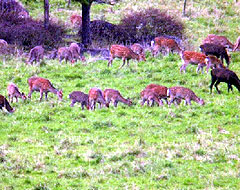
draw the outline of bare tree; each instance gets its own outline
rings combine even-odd
[[[49,25],[49,0],[44,0],[44,25],[45,29],[48,29]]]
[[[185,16],[186,16],[186,11],[185,13],[186,9],[186,6],[187,0],[184,0],[183,8],[182,15]]]

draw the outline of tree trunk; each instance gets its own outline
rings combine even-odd
[[[71,1],[72,0],[68,0],[67,8],[68,7],[70,7]]]
[[[82,41],[83,45],[87,48],[92,43],[91,39],[90,22],[90,14],[91,2],[87,3],[82,3]]]
[[[49,0],[44,0],[44,28],[47,29],[48,29],[49,25]]]
[[[186,9],[186,6],[187,0],[184,0],[184,2],[182,14],[184,16],[186,16],[186,11],[185,13]]]

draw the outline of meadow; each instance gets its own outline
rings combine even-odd
[[[130,66],[117,69],[123,62],[119,59],[113,60],[113,67],[107,68],[107,61],[90,62],[90,56],[86,55],[87,62],[83,63],[79,61],[73,66],[64,63],[59,64],[57,60],[44,60],[40,66],[26,66],[21,57],[7,57],[6,63],[0,62],[0,94],[7,95],[6,88],[9,82],[13,82],[19,86],[20,90],[28,94],[27,78],[35,75],[49,79],[57,89],[63,89],[63,101],[59,102],[54,94],[49,93],[49,101],[39,102],[40,93],[34,92],[31,100],[12,104],[16,110],[12,115],[0,110],[0,189],[121,189],[240,189],[240,137],[239,126],[240,120],[239,107],[240,95],[234,86],[234,92],[227,93],[227,84],[218,85],[223,94],[217,94],[215,87],[212,94],[208,93],[211,80],[210,73],[196,74],[196,66],[188,66],[186,73],[180,74],[179,69],[181,65],[180,57],[176,54],[167,56],[160,55],[154,59],[147,51],[147,62],[130,61]],[[234,1],[222,2],[212,0],[208,3],[200,1],[190,1],[187,13],[189,17],[183,18],[186,29],[186,42],[188,47],[197,50],[202,39],[209,33],[213,33],[225,35],[233,42],[239,35],[239,11]],[[140,105],[140,91],[151,82],[169,87],[178,85],[190,88],[200,97],[205,100],[205,105],[201,106],[193,102],[191,106],[185,106],[183,102],[179,107],[165,105],[161,107],[149,107]],[[102,89],[111,88],[119,90],[123,96],[131,98],[134,106],[129,107],[120,103],[117,108],[112,107],[99,109],[94,111],[82,110],[80,104],[70,107],[70,101],[67,96],[74,90],[80,90],[86,93],[93,87],[98,87]],[[180,1],[132,1],[124,0],[114,6],[115,13],[118,17],[105,12],[109,5],[92,5],[92,18],[97,18],[103,14],[108,21],[117,22],[128,6],[136,9],[149,3],[180,17],[181,13]],[[69,10],[62,1],[52,0],[51,12],[57,18],[67,22]],[[239,52],[233,52],[229,68],[240,75]],[[34,8],[30,15],[36,18],[42,11],[40,0],[34,3],[26,4],[26,8]],[[69,11],[80,11],[79,4],[74,3]]]

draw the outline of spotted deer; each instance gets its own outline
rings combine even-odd
[[[88,101],[89,101],[89,105],[91,110],[95,110],[96,104],[97,103],[99,103],[101,109],[103,104],[104,105],[107,107],[108,107],[108,103],[107,105],[106,102],[104,98],[103,93],[99,88],[93,87],[95,88],[91,88],[89,91],[89,95],[88,93],[89,98]]]
[[[146,59],[144,49],[142,45],[138,43],[134,43],[133,46],[132,44],[130,48],[134,51],[132,52],[134,52],[140,56],[140,61],[146,61]]]
[[[35,60],[35,62],[36,64],[40,62],[40,59],[43,59],[44,55],[44,48],[41,46],[37,46],[35,47],[30,50],[29,57],[29,59],[27,63],[32,65]]]
[[[221,45],[229,49],[229,50],[233,50],[234,49],[234,45],[224,36],[221,36],[213,34],[209,34],[203,41],[202,44],[208,43]]]
[[[77,14],[73,14],[72,16],[71,14],[70,20],[73,25],[73,26],[78,27],[80,27],[82,24],[82,17],[81,16]]]
[[[47,99],[48,92],[51,92],[57,95],[59,100],[61,101],[63,96],[62,90],[59,90],[55,88],[49,80],[44,78],[38,77],[32,77],[28,79],[29,91],[28,98],[31,99],[31,96],[34,91],[39,91],[40,93],[40,101],[42,101],[43,93],[45,93],[45,100],[48,100],[48,97]]]
[[[202,99],[197,96],[196,95],[191,89],[179,86],[174,86],[176,87],[172,87],[168,89],[168,96],[170,97],[169,106],[175,101],[178,99],[184,99],[185,101],[185,105],[191,105],[191,101],[195,101],[197,103],[201,105],[203,105],[205,104],[203,99]]]
[[[117,57],[120,58],[122,58],[123,62],[122,67],[121,65],[120,69],[125,65],[125,61],[127,60],[127,64],[129,67],[129,60],[132,59],[137,59],[135,60],[140,61],[140,55],[139,55],[135,53],[129,48],[125,46],[121,45],[112,45],[110,49],[110,59],[108,63],[108,66],[111,66],[112,64],[113,59]]]
[[[161,36],[162,37],[156,37],[154,40],[154,46],[152,51],[152,55],[155,56],[161,51],[166,50],[167,54],[169,55],[170,51],[172,54],[175,50],[178,54],[182,51],[177,42],[173,39]]]
[[[9,113],[13,113],[15,110],[16,109],[12,108],[8,101],[4,96],[0,95],[0,108],[1,110],[4,106]]]
[[[77,43],[71,43],[69,47],[69,51],[70,51],[72,55],[72,60],[73,58],[76,62],[77,59],[81,59],[81,51],[80,53],[81,50]]]
[[[7,87],[8,95],[10,103],[14,102],[13,101],[14,96],[16,100],[16,102],[18,102],[18,98],[21,98],[22,100],[26,100],[27,98],[25,94],[23,92],[21,93],[18,88],[14,83],[9,83],[9,85]]]
[[[123,97],[122,96],[118,90],[112,89],[105,89],[103,93],[104,94],[104,98],[106,102],[106,104],[108,104],[109,106],[110,102],[113,102],[115,108],[116,107],[117,107],[118,102],[121,102],[128,105],[129,106],[133,105],[132,104],[132,102],[129,98],[127,99],[126,99]]]
[[[201,68],[203,74],[203,67],[207,66],[206,65],[206,57],[208,57],[204,54],[199,52],[189,51],[184,51],[180,53],[180,56],[182,60],[183,65],[182,63],[182,66],[180,68],[180,72],[184,71],[185,72],[186,72],[186,68],[189,64],[198,65],[197,70],[196,69],[197,73],[198,73]]]

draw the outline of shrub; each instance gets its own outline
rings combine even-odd
[[[119,30],[124,34],[125,34],[124,38],[129,41],[131,42],[148,41],[152,40],[154,37],[163,35],[172,36],[182,39],[183,37],[184,26],[182,22],[168,15],[167,14],[167,13],[155,8],[151,8],[137,12],[133,12],[127,15],[123,18],[118,26]],[[119,40],[121,41],[122,39],[120,36]]]
[[[50,49],[57,46],[58,43],[60,43],[65,32],[62,26],[58,24],[51,22],[48,29],[44,29],[43,21],[38,20],[34,20],[30,18],[20,18],[16,12],[2,12],[0,15],[0,38],[5,40],[9,43],[11,44],[15,44],[19,46],[23,46],[25,49],[29,49],[38,45],[43,45]]]

